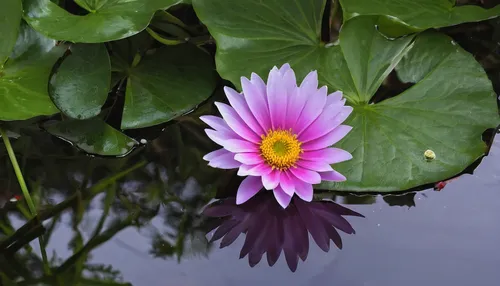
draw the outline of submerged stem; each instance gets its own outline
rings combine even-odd
[[[151,29],[150,28],[146,28],[146,31],[156,40],[161,43],[165,45],[177,45],[182,44],[186,42],[186,40],[175,39],[171,39],[165,38],[160,35]]]
[[[10,142],[9,138],[4,130],[0,127],[0,134],[6,147],[11,163],[13,167],[24,197],[27,203],[31,213],[34,217],[36,214],[36,209],[34,204],[29,193],[28,189],[21,171]]]
[[[13,167],[24,197],[28,205],[28,207],[32,216],[35,217],[37,216],[37,211],[29,192],[25,181],[17,160],[14,151],[10,142],[9,138],[4,130],[0,126],[0,135],[2,138],[8,153],[9,158]],[[46,274],[50,274],[50,268],[48,262],[47,256],[44,245],[43,238],[43,234],[39,238],[40,249],[42,256],[44,266],[44,270]],[[40,220],[37,222],[41,224]]]

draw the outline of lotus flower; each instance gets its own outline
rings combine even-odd
[[[241,77],[242,94],[226,86],[224,90],[231,106],[219,102],[215,103],[222,117],[204,116],[199,118],[214,129],[205,129],[206,133],[211,140],[223,147],[204,156],[210,166],[225,169],[239,168],[238,175],[247,176],[242,182],[237,192],[236,203],[241,205],[262,189],[272,190],[276,199],[284,209],[288,206],[294,193],[304,201],[311,201],[313,197],[313,184],[319,184],[322,180],[333,181],[343,181],[347,179],[330,166],[352,158],[350,153],[341,149],[330,147],[344,137],[353,127],[340,125],[352,111],[352,107],[346,106],[340,90],[328,95],[326,85],[318,89],[318,76],[316,71],[311,71],[297,87],[295,74],[288,63],[279,68],[275,67],[270,71],[267,84],[256,74],[252,72],[251,79]]]
[[[270,193],[255,196],[249,202],[242,205],[236,205],[235,197],[218,201],[208,206],[204,211],[204,215],[211,217],[221,218],[214,227],[215,231],[210,241],[222,240],[219,247],[223,248],[230,245],[238,238],[241,233],[246,233],[245,241],[240,253],[240,259],[248,255],[249,264],[252,267],[259,263],[265,252],[269,266],[273,266],[283,251],[288,265],[291,271],[296,271],[299,258],[305,262],[309,251],[309,232],[318,246],[325,252],[329,251],[331,239],[338,247],[342,249],[342,241],[337,229],[349,234],[356,233],[344,216],[356,216],[363,217],[362,215],[339,205],[332,201],[321,201],[305,202],[295,197],[288,208],[283,209],[273,198]]]

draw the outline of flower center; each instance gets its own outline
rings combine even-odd
[[[299,158],[301,151],[302,153],[301,144],[297,139],[297,135],[293,134],[291,130],[269,130],[266,134],[261,136],[262,140],[260,144],[260,149],[261,155],[266,162],[268,164],[274,169],[285,170],[295,165]]]

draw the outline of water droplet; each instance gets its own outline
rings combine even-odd
[[[146,144],[147,142],[147,140],[145,139],[141,139],[140,142],[142,144]]]

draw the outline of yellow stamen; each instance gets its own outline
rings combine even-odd
[[[261,155],[267,163],[274,169],[285,170],[295,165],[299,158],[301,151],[302,153],[301,144],[297,139],[297,135],[293,134],[292,130],[269,130],[266,134],[261,136],[262,140],[260,144],[260,149]]]

